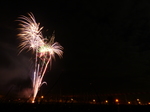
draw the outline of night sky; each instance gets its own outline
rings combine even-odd
[[[55,29],[55,41],[59,42],[64,48],[64,54],[62,59],[57,58],[53,61],[52,70],[48,69],[44,79],[49,85],[43,85],[41,89],[43,93],[68,94],[93,94],[97,93],[99,94],[122,93],[145,92],[149,91],[150,85],[150,12],[150,2],[131,0],[116,2],[109,0],[102,1],[100,0],[91,1],[79,0],[72,0],[64,1],[54,0],[44,1],[34,1],[20,1],[16,2],[10,1],[0,2],[0,37],[1,35],[0,42],[0,93],[5,94],[9,92],[15,93],[23,91],[31,86],[32,68],[33,62],[31,57],[33,57],[31,53],[25,51],[18,55],[18,50],[19,40],[17,40],[18,24],[15,20],[21,15],[27,15],[28,11],[34,14],[36,21],[41,23],[41,26],[44,26],[43,35],[50,36]]]

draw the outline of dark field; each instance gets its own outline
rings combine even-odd
[[[23,112],[150,112],[150,105],[104,105],[88,104],[83,104],[67,103],[68,104],[63,103],[47,104],[35,104],[19,103],[21,104],[17,103],[16,104],[8,103],[4,103],[6,104],[2,103],[4,104],[0,104],[1,112],[8,112],[12,111],[19,112],[25,111]]]

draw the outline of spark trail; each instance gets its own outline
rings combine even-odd
[[[50,67],[52,63],[52,59],[55,59],[55,54],[56,54],[61,58],[62,58],[63,52],[63,48],[58,42],[54,42],[55,37],[54,33],[52,36],[49,41],[48,39],[43,37],[42,32],[43,27],[40,27],[40,23],[36,23],[36,21],[34,16],[32,13],[28,13],[28,17],[26,16],[20,16],[18,20],[21,23],[18,25],[22,26],[18,29],[20,29],[20,34],[19,32],[18,36],[21,41],[20,46],[19,44],[20,51],[19,53],[26,49],[29,51],[30,50],[32,50],[33,51],[35,55],[34,66],[34,71],[32,83],[33,93],[32,101],[33,103],[35,99],[39,89],[44,83],[46,83],[47,82],[42,82],[44,75],[49,64],[50,64]]]

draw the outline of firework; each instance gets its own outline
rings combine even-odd
[[[50,40],[44,38],[41,31],[42,31],[43,27],[40,27],[40,23],[36,23],[34,15],[31,13],[29,13],[28,16],[20,16],[18,22],[19,20],[21,28],[19,28],[21,32],[18,35],[21,40],[21,44],[19,45],[20,49],[20,53],[21,52],[26,49],[31,50],[33,51],[35,55],[35,59],[33,79],[32,83],[33,89],[33,96],[32,101],[33,103],[35,99],[39,89],[44,83],[46,83],[47,82],[42,82],[43,78],[47,68],[48,64],[52,65],[52,59],[55,59],[55,54],[56,54],[61,58],[63,54],[63,48],[58,42],[54,42],[55,35],[53,34]]]
[[[22,41],[19,47],[20,47],[21,51],[25,49],[31,50],[32,49],[33,51],[38,49],[38,47],[44,45],[43,37],[41,31],[43,28],[44,27],[40,27],[40,23],[37,24],[35,20],[35,18],[33,14],[31,13],[27,14],[30,16],[28,17],[24,16],[20,16],[18,21],[20,21],[20,24],[18,24],[22,27],[20,28],[21,32],[18,35],[18,36]]]

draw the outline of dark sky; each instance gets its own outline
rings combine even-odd
[[[41,26],[44,26],[43,35],[50,36],[55,29],[56,39],[64,48],[64,52],[63,59],[58,59],[53,62],[52,70],[47,70],[44,79],[48,84],[47,86],[43,85],[42,90],[46,93],[54,93],[71,94],[80,94],[96,92],[100,94],[111,93],[144,92],[149,91],[150,83],[150,30],[150,2],[131,0],[116,2],[109,0],[102,1],[98,0],[93,1],[77,0],[59,1],[61,0],[51,0],[49,1],[38,1],[34,2],[22,1],[14,2],[6,1],[1,3],[0,14],[1,14],[0,21],[1,48],[0,71],[0,90],[8,91],[12,87],[12,91],[21,91],[16,88],[26,88],[30,86],[29,74],[31,77],[31,67],[32,65],[31,54],[24,52],[17,56],[18,51],[17,47],[19,43],[17,39],[17,24],[16,20],[18,16],[25,15],[29,12],[33,13],[37,21],[41,23]]]

